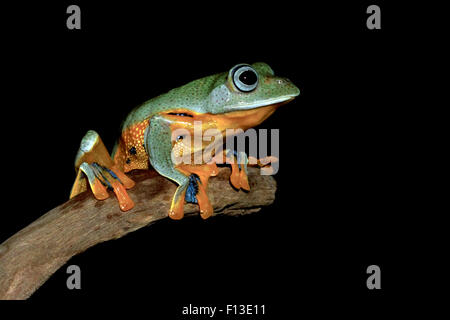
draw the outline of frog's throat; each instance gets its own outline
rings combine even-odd
[[[211,150],[224,143],[226,138],[240,134],[240,130],[245,131],[250,128],[257,126],[273,114],[277,108],[288,101],[282,102],[253,109],[236,111],[220,114],[209,114],[211,113],[198,114],[185,110],[176,110],[164,116],[169,121],[172,132],[172,141],[176,141],[174,145],[174,150],[177,156],[188,155],[193,156],[199,152],[203,152],[207,146]],[[188,131],[190,138],[200,137],[201,145],[192,145],[192,140],[184,137],[179,140],[179,129]],[[221,136],[216,136],[218,130]],[[208,130],[213,128],[213,132]]]
[[[238,110],[220,114],[202,113],[196,113],[189,110],[179,109],[173,110],[169,113],[165,114],[165,116],[172,124],[172,129],[181,128],[189,130],[193,129],[195,124],[200,122],[202,126],[202,131],[211,128],[217,129],[223,133],[228,129],[239,129],[246,130],[260,124],[274,113],[278,107],[287,103],[295,98],[291,98],[280,102],[255,108],[243,110]]]
[[[250,128],[254,127],[260,124],[268,118],[281,106],[293,100],[294,98],[295,97],[275,103],[271,104],[250,109],[242,110],[231,111],[223,114],[219,114],[216,116],[222,116],[221,118],[226,126],[226,128],[219,128],[222,129],[241,129],[245,131]]]

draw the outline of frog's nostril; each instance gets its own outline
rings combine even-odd
[[[285,78],[278,78],[276,81],[277,84],[282,85],[287,85],[291,84],[291,81],[289,79]]]

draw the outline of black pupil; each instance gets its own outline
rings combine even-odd
[[[257,79],[256,75],[253,71],[247,70],[246,70],[239,75],[239,80],[246,85],[253,85],[256,83]]]

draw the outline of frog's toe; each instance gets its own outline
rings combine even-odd
[[[131,210],[134,206],[134,202],[131,199],[126,191],[124,186],[121,182],[117,181],[114,181],[111,183],[115,194],[118,200],[120,209],[123,211],[127,211]]]
[[[279,162],[279,158],[274,156],[266,156],[266,157],[259,159],[258,159],[254,157],[249,157],[249,163],[248,165],[252,166],[256,166],[261,168],[262,174],[267,175],[271,175],[274,173],[274,169],[272,165]]]
[[[107,168],[102,166],[95,162],[91,164],[84,162],[80,165],[80,170],[85,173],[92,191],[97,200],[103,200],[109,197],[107,190],[112,190],[115,194],[118,200],[120,209],[123,211],[128,211],[134,207],[134,203],[129,196],[125,189],[124,185],[115,172]]]
[[[87,178],[94,196],[97,200],[104,200],[108,198],[109,194],[104,184],[96,177],[93,169],[85,162],[80,165],[80,173],[84,173],[85,174]]]
[[[250,192],[250,188],[248,180],[247,172],[248,156],[243,152],[227,151],[227,155],[226,157],[227,163],[231,164],[231,169],[232,171],[230,177],[230,181],[233,187],[237,189],[242,189]]]
[[[248,180],[248,176],[246,172],[246,170],[240,170],[239,178],[240,180],[240,187],[245,190],[248,191],[250,191],[250,188]]]
[[[206,219],[213,215],[213,208],[210,202],[206,192],[203,186],[199,184],[199,191],[197,195],[197,199],[199,206],[200,216],[204,219]]]
[[[256,158],[252,156],[251,155],[248,159],[248,164],[251,166],[255,166],[264,167],[274,163],[277,163],[279,160],[279,158],[274,156],[267,156],[263,158],[259,159]]]
[[[219,169],[214,161],[208,164],[208,165],[210,169],[209,174],[214,177],[218,175],[219,173]]]
[[[234,188],[238,189],[238,191],[241,187],[240,171],[238,166],[235,162],[234,164],[231,164],[231,169],[232,171],[230,177],[230,182]]]
[[[204,205],[200,205],[200,215],[203,219],[207,219],[207,218],[211,217],[214,211],[212,206],[208,200],[207,203]]]
[[[248,191],[250,191],[250,188],[248,180],[248,173],[247,168],[249,160],[245,152],[238,152],[237,156],[237,160],[239,167],[239,175],[240,185],[241,189]]]
[[[184,216],[184,196],[186,192],[186,189],[184,192],[180,192],[179,196],[177,193],[179,192],[176,192],[172,201],[171,207],[169,211],[169,216],[171,219],[178,220],[182,219]]]

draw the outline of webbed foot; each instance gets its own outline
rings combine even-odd
[[[89,130],[82,140],[81,145],[75,160],[75,168],[77,172],[77,176],[70,195],[71,198],[87,189],[86,179],[94,195],[97,200],[103,200],[109,197],[108,190],[113,190],[119,202],[120,210],[127,211],[134,207],[134,203],[128,195],[125,189],[129,189],[134,186],[134,182],[123,173],[115,164],[111,158],[98,134],[95,131]]]
[[[186,202],[195,203],[199,205],[200,216],[204,219],[208,218],[212,215],[214,211],[207,194],[207,189],[208,181],[210,176],[216,176],[218,173],[218,169],[215,163],[208,163],[210,164],[198,165],[182,165],[177,168],[189,175],[189,184],[186,191],[185,198]]]
[[[232,171],[230,177],[230,181],[234,188],[238,189],[242,189],[250,192],[250,188],[248,180],[248,174],[247,170],[248,160],[247,156],[245,152],[238,152],[228,149],[224,151],[224,157],[225,163],[230,164]]]
[[[255,166],[260,167],[263,175],[270,175],[274,174],[274,170],[275,170],[273,165],[274,163],[278,163],[279,159],[278,157],[272,156],[266,156],[266,157],[259,159],[253,158],[255,157],[250,157],[248,158],[249,166]]]

